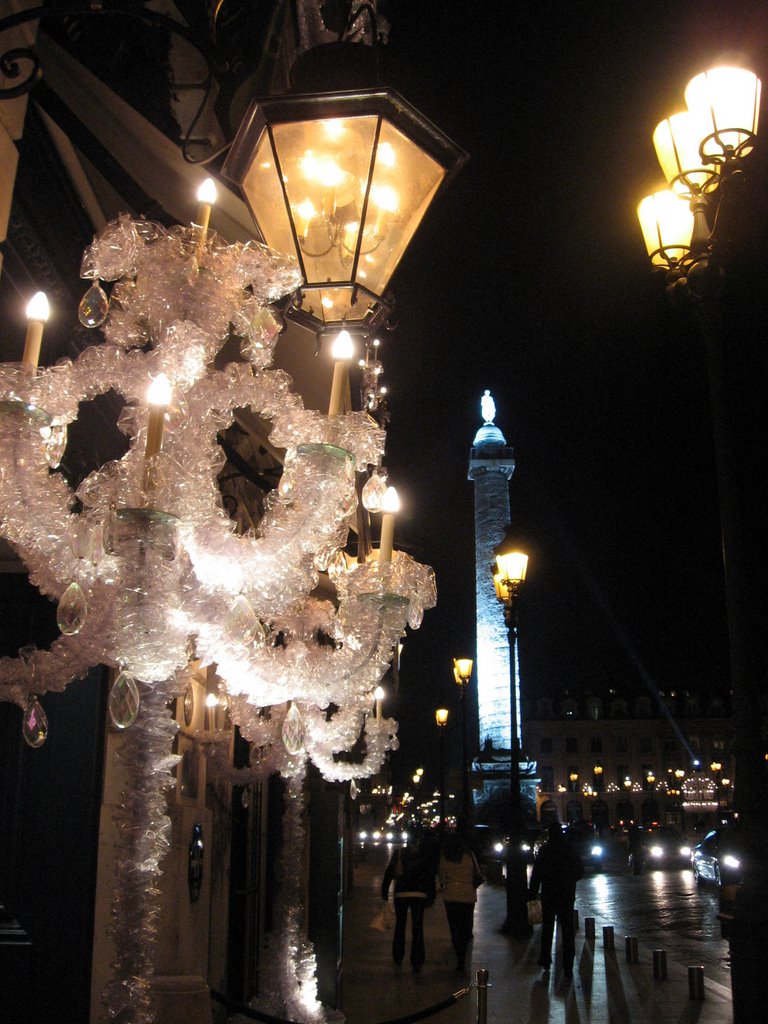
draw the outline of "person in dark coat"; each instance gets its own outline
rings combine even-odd
[[[554,823],[549,826],[549,838],[535,859],[530,880],[529,899],[536,899],[541,887],[542,917],[541,948],[538,964],[547,972],[551,966],[551,952],[555,919],[558,923],[558,931],[562,938],[563,971],[566,977],[572,977],[575,950],[574,907],[577,881],[584,875],[584,867],[581,859],[573,844],[565,837],[559,824]]]
[[[405,952],[407,919],[409,911],[411,915],[411,944],[410,961],[414,972],[420,972],[425,960],[424,930],[423,926],[425,909],[434,903],[436,884],[437,861],[434,848],[417,832],[407,846],[395,850],[386,869],[381,886],[381,899],[387,901],[391,884],[394,880],[394,896],[395,924],[392,947],[392,956],[396,966],[402,964]]]

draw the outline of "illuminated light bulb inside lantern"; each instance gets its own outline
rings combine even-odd
[[[377,148],[376,161],[377,164],[390,169],[394,167],[396,163],[396,157],[395,150],[391,143],[387,142],[381,142]]]
[[[378,237],[381,233],[385,223],[386,216],[396,213],[399,208],[399,196],[395,189],[388,185],[379,185],[371,187],[371,200],[377,208],[377,212],[374,233]]]
[[[322,129],[327,138],[332,141],[339,141],[346,131],[344,121],[338,118],[335,118],[322,122]]]
[[[304,751],[305,729],[302,717],[297,706],[292,702],[283,721],[281,737],[287,752],[292,755],[298,755]]]
[[[301,203],[296,206],[295,211],[299,218],[297,224],[298,234],[305,239],[311,222],[317,217],[317,211],[313,203],[309,198],[305,198]]]
[[[327,296],[323,296],[321,303],[323,307],[327,310],[333,309],[334,305],[333,300]]]
[[[50,306],[46,294],[41,291],[37,291],[31,298],[26,308],[26,316],[28,320],[38,321],[44,323],[48,320],[50,313]]]
[[[336,337],[333,343],[331,351],[332,358],[336,361],[347,361],[351,360],[354,354],[354,346],[352,338],[350,334],[346,329],[342,329]]]
[[[350,251],[356,248],[360,225],[358,221],[352,221],[344,225],[344,247]]]
[[[198,189],[196,198],[198,202],[202,204],[213,205],[217,199],[218,193],[213,179],[209,177],[204,180]]]

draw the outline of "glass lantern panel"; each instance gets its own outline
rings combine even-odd
[[[283,193],[276,170],[275,161],[268,130],[264,129],[259,139],[253,159],[243,180],[242,187],[265,243],[272,248],[283,253],[294,255],[296,251]]]
[[[653,142],[660,165],[666,179],[674,191],[683,194],[690,194],[691,186],[706,187],[716,176],[716,172],[711,168],[704,167],[699,151],[699,146],[709,130],[699,118],[686,111],[672,115],[658,124],[653,135]]]
[[[310,284],[351,281],[352,264],[357,242],[364,196],[369,176],[377,121],[377,115],[277,124],[273,129],[276,149],[283,175],[283,182],[299,242],[306,281]]]
[[[654,266],[667,266],[672,262],[681,258],[690,250],[694,219],[687,201],[669,190],[664,190],[645,197],[638,206],[638,216],[647,250]]]
[[[445,174],[444,168],[389,122],[383,121],[376,151],[376,159],[363,229],[361,251],[356,278],[359,283],[378,295],[383,293],[402,256],[425,214]]]
[[[757,133],[761,88],[760,80],[752,72],[742,68],[730,67],[719,67],[707,71],[694,77],[688,84],[685,91],[685,99],[689,110],[697,117],[702,119],[707,126],[705,134],[716,136],[705,143],[704,152],[708,155],[722,155],[724,149],[738,147]]]

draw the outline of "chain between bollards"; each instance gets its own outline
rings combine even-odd
[[[481,968],[476,971],[477,1001],[477,1024],[487,1024],[488,998],[487,994],[489,986],[489,970]]]

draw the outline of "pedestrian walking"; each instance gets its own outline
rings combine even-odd
[[[408,844],[395,850],[386,868],[381,887],[381,897],[385,902],[388,898],[390,886],[394,880],[395,924],[392,947],[392,955],[395,965],[401,965],[405,954],[407,921],[409,912],[411,917],[411,942],[410,961],[414,972],[420,972],[425,961],[424,926],[424,911],[434,903],[435,896],[437,863],[433,848],[419,830],[414,832]]]
[[[474,854],[465,844],[458,833],[448,833],[444,839],[438,870],[438,877],[441,887],[453,947],[456,957],[456,970],[464,971],[466,953],[472,937],[474,911],[477,898],[476,889],[485,880]]]
[[[551,966],[551,953],[555,919],[557,923],[562,945],[563,970],[566,977],[572,977],[575,950],[574,907],[577,881],[584,875],[584,867],[581,859],[573,844],[564,836],[559,823],[551,823],[548,831],[549,839],[535,858],[529,886],[529,899],[536,899],[541,887],[542,919],[541,946],[538,964],[547,972]]]

